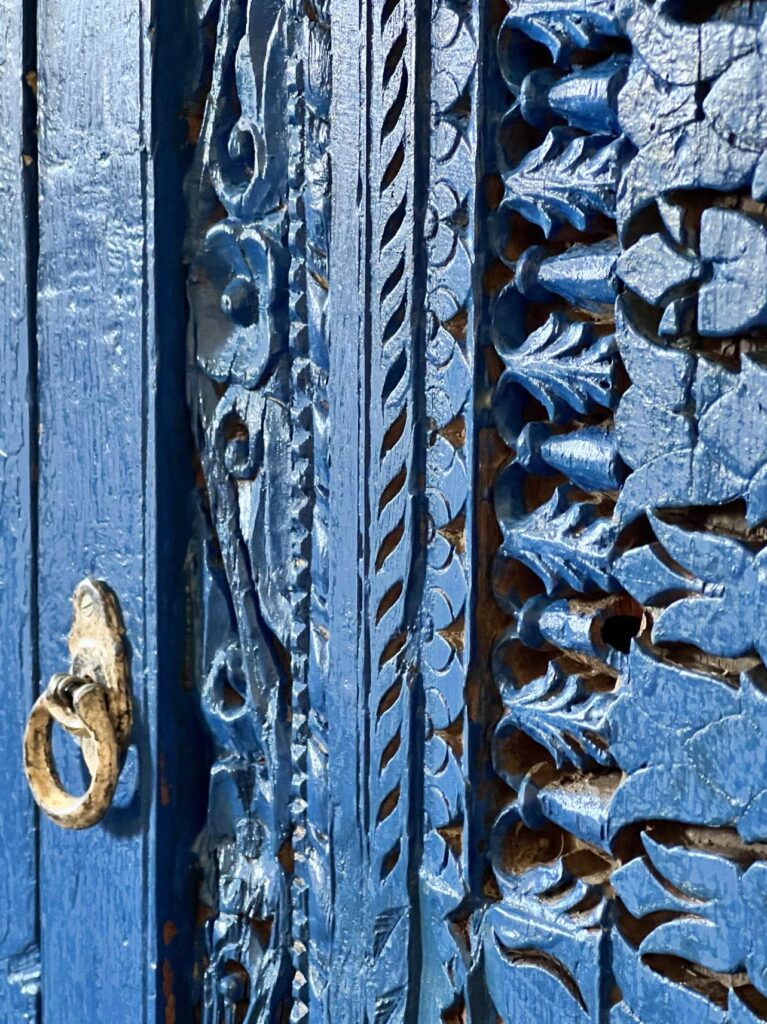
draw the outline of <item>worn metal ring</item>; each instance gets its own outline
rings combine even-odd
[[[121,749],[109,711],[107,692],[103,686],[91,679],[59,674],[53,677],[48,687],[33,705],[24,734],[24,760],[25,770],[34,799],[43,811],[60,826],[71,829],[84,829],[96,824],[110,807],[119,775]],[[63,786],[55,766],[52,748],[52,729],[54,720],[79,741],[91,778],[88,788],[81,796],[72,795]]]

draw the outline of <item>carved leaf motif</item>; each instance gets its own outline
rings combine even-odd
[[[608,907],[600,886],[577,876],[570,870],[567,857],[557,856],[544,863],[516,864],[509,855],[518,841],[519,811],[509,807],[494,823],[491,840],[493,865],[504,899],[488,908],[484,921],[487,979],[494,1004],[507,1024],[555,1024],[603,1020],[605,990],[593,965],[603,953],[608,933],[603,927]]]
[[[618,402],[614,389],[616,366],[616,343],[613,335],[597,336],[592,325],[584,322],[571,322],[559,314],[551,314],[545,324],[532,333],[518,348],[501,352],[506,369],[499,382],[499,392],[510,380],[519,383],[535,398],[543,404],[552,420],[560,418],[564,408],[585,415],[596,406],[611,408]]]
[[[507,948],[504,941],[502,909],[493,908],[490,919],[498,931],[491,931],[485,943],[485,954],[489,991],[502,1016],[497,1019],[518,1024],[553,1024],[565,1020],[570,1024],[587,1024],[595,1018],[589,1013],[582,994],[567,964],[544,949],[515,950]],[[544,936],[553,945],[555,941],[554,930],[550,929],[553,934]],[[575,940],[570,937],[569,947],[577,947]]]
[[[551,130],[542,144],[530,153],[504,178],[507,192],[505,207],[522,213],[529,220],[540,227],[548,237],[556,226],[567,223],[580,230],[586,230],[596,214],[614,218],[617,186],[624,141],[597,135],[583,136],[568,128],[556,127]]]
[[[757,1018],[732,1015],[709,1000],[705,994],[696,991],[654,970],[644,962],[638,951],[617,929],[613,929],[613,948],[612,967],[623,1001],[614,1007],[610,1018],[611,1024],[676,1024],[689,1021],[698,1024],[757,1024]],[[648,1018],[646,1012],[647,1006],[654,1007],[652,1017]],[[733,992],[731,1003],[740,1002]]]
[[[654,817],[710,825],[733,825],[747,843],[767,839],[767,700],[758,678],[743,672],[737,689],[720,677],[667,664],[635,641],[624,666],[620,686],[608,712],[610,748],[616,763],[627,774],[610,804],[610,830],[613,836],[626,823]]]
[[[761,924],[764,918],[767,865],[758,862],[747,868],[718,853],[681,846],[662,846],[643,832],[642,839],[647,856],[631,861],[614,874],[613,881],[619,897],[632,915],[640,918],[663,911],[666,919],[648,933],[637,948],[638,955],[656,954],[676,956],[696,962],[713,971],[724,972],[748,971],[750,981],[763,995],[767,986],[767,949]]]
[[[746,522],[753,527],[767,518],[767,419],[763,412],[767,398],[767,370],[762,361],[743,353],[739,372],[733,372],[720,364],[710,363],[678,349],[647,340],[619,302],[616,326],[621,355],[633,384],[623,395],[615,419],[621,457],[634,469],[622,490],[615,513],[624,524],[646,509],[720,504],[741,497],[746,501]]]
[[[526,516],[501,520],[504,537],[502,554],[521,561],[541,578],[549,595],[554,594],[564,583],[580,593],[596,588],[611,591],[617,588],[611,570],[616,529],[612,522],[600,516],[594,503],[574,500],[575,489],[565,485],[557,488],[549,500]]]
[[[687,531],[651,516],[654,529],[663,548],[687,574],[670,570],[657,555],[652,546],[628,552],[617,563],[615,572],[624,587],[639,600],[652,601],[671,590],[692,592],[696,595],[673,601],[656,619],[652,634],[655,642],[689,642],[713,655],[735,657],[744,655],[755,649],[763,659],[767,658],[767,639],[765,611],[767,600],[767,579],[765,551],[755,555],[743,544],[726,536]]]
[[[597,765],[610,766],[613,761],[606,744],[606,714],[614,698],[611,693],[591,693],[585,688],[583,679],[577,675],[566,675],[555,663],[551,663],[545,675],[516,692],[507,705],[507,719],[549,751],[558,768],[568,763],[583,770]]]
[[[642,236],[638,241],[623,252],[617,264],[617,273],[627,287],[635,291],[648,303],[659,306],[669,302],[679,291],[702,277],[703,267],[693,254],[673,245],[665,235],[657,233]]]
[[[625,21],[625,30],[638,57],[662,80],[679,85],[692,85],[720,74],[737,59],[755,49],[757,42],[757,27],[722,18],[706,18],[699,24],[675,16],[679,5],[667,3],[655,6],[633,0],[624,0],[620,11]],[[728,9],[732,12],[747,6],[743,4],[731,4]],[[743,92],[738,96],[743,103]]]
[[[700,246],[702,257],[708,265],[711,278],[701,285],[698,300],[698,329],[702,335],[724,337],[764,324],[767,317],[767,287],[764,281],[763,269],[767,260],[767,233],[760,222],[737,211],[712,208],[702,214]]]
[[[686,957],[714,971],[737,971],[745,966],[752,943],[750,920],[760,921],[765,909],[757,904],[750,907],[747,892],[753,897],[752,868],[745,872],[737,863],[715,853],[678,846],[668,847],[654,841],[644,832],[641,838],[647,855],[631,861],[612,876],[616,891],[632,915],[639,918],[661,911],[675,915],[652,930],[639,945],[640,954],[654,953]],[[765,865],[758,865],[753,878],[764,873]],[[757,971],[754,979],[758,986],[761,980]]]

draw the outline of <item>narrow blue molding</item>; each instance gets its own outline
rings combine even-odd
[[[0,18],[4,26],[0,55],[0,137],[0,215],[5,230],[0,256],[0,307],[3,311],[0,339],[0,501],[4,513],[0,544],[0,657],[3,667],[3,712],[0,718],[0,783],[4,795],[2,840],[0,854],[0,1020],[38,1022],[39,960],[36,812],[22,770],[22,739],[26,715],[36,695],[35,516],[34,488],[36,384],[35,316],[35,235],[37,219],[37,185],[34,161],[27,167],[22,156],[34,157],[34,95],[24,77],[34,66],[35,15],[32,6],[8,0],[0,5]]]
[[[456,6],[443,0],[432,3],[430,157],[428,170],[426,332],[424,386],[427,425],[425,477],[427,536],[420,661],[424,695],[424,834],[419,876],[421,969],[418,1019],[459,1019],[469,1006],[469,977],[475,957],[470,940],[457,925],[475,889],[469,851],[474,838],[468,811],[471,784],[477,776],[465,700],[469,668],[473,655],[470,622],[473,582],[473,449],[476,423],[472,406],[476,320],[474,305],[476,154],[478,113],[476,5]]]

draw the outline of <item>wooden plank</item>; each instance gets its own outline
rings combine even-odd
[[[73,586],[86,574],[106,580],[119,597],[131,650],[135,711],[133,741],[138,752],[138,793],[125,793],[100,826],[81,833],[66,832],[44,820],[41,829],[41,883],[43,1011],[46,1024],[70,1024],[74,1021],[147,1021],[154,1018],[156,946],[153,873],[155,737],[156,645],[150,528],[154,514],[154,464],[149,435],[148,396],[153,360],[148,293],[146,156],[144,136],[142,6],[132,0],[104,0],[73,4],[53,0],[41,5],[39,30],[40,154],[39,369],[40,423],[39,585],[41,679],[66,668],[66,643]],[[70,783],[79,771],[79,755],[69,746],[58,751],[62,773]]]
[[[331,857],[334,900],[328,971],[327,1006],[315,1019],[350,1024],[365,1019],[365,940],[345,923],[356,919],[362,928],[367,911],[367,855],[363,814],[368,791],[365,767],[364,572],[364,460],[359,456],[366,448],[363,380],[366,356],[362,221],[364,209],[357,198],[359,177],[365,171],[363,154],[365,94],[361,66],[363,13],[353,0],[339,0],[334,7],[334,23],[344,25],[345,43],[334,55],[330,146],[334,153],[330,271],[331,351],[328,391],[330,398],[329,462],[331,503],[328,532],[329,617],[328,676],[326,699],[330,758],[329,767]]]
[[[25,111],[32,98],[24,82],[25,30],[29,30],[28,8],[14,0],[0,0],[0,190],[0,222],[3,226],[3,242],[0,251],[0,409],[0,505],[3,511],[3,526],[0,532],[0,663],[3,667],[0,725],[0,788],[3,794],[3,824],[0,845],[0,1022],[36,1020],[37,959],[36,942],[36,816],[21,768],[21,739],[26,711],[31,701],[34,671],[34,607],[30,408],[34,409],[34,381],[29,362],[30,318],[27,284],[29,241],[35,242],[25,224],[29,198],[30,218],[34,216],[34,173],[24,161]]]

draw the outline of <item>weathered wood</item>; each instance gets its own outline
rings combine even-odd
[[[36,666],[36,632],[34,590],[34,516],[33,487],[35,380],[33,358],[34,319],[28,292],[34,260],[34,146],[24,114],[33,108],[32,84],[25,82],[31,30],[31,6],[9,0],[0,4],[0,220],[5,228],[0,251],[0,449],[0,505],[4,522],[0,534],[0,663],[3,667],[2,710],[0,717],[0,790],[3,794],[0,848],[0,1020],[7,1023],[36,1020],[38,977],[36,905],[36,814],[19,767],[25,715],[32,699]]]
[[[504,709],[494,740],[495,767],[511,789],[492,830],[492,863],[501,898],[485,913],[483,931],[489,992],[504,1023],[562,1021],[664,1024],[680,1019],[751,1023],[765,1019],[767,962],[760,937],[767,832],[764,679],[759,568],[764,550],[765,397],[763,160],[765,149],[764,5],[625,4],[514,0],[499,33],[499,67],[514,97],[503,130],[512,141],[497,165],[505,187],[495,221],[505,240],[493,286],[492,336],[503,367],[492,396],[497,427],[508,448],[494,488],[502,542],[493,583],[510,625],[495,647],[494,670]]]
[[[40,681],[65,667],[69,593],[85,574],[105,580],[120,600],[130,652],[134,706],[133,736],[112,808],[99,826],[82,833],[64,832],[45,820],[40,844],[43,1009],[45,1022],[174,1020],[191,1017],[191,928],[195,897],[188,872],[196,803],[205,797],[195,781],[207,765],[205,744],[194,746],[191,692],[183,680],[186,606],[180,598],[187,533],[185,501],[192,472],[181,418],[183,349],[180,204],[181,200],[180,85],[172,84],[178,53],[165,34],[159,50],[167,64],[155,73],[147,4],[105,1],[73,7],[56,1],[41,5],[39,27],[40,156],[40,252],[38,290],[40,446],[39,529]],[[73,746],[60,745],[57,756],[67,784],[81,784],[81,770]],[[178,87],[179,101],[172,111],[154,109],[150,101],[153,80],[170,100]],[[156,227],[155,192],[165,201],[162,223]]]
[[[75,7],[54,1],[41,6],[39,27],[40,165],[40,253],[38,295],[40,439],[39,607],[41,679],[64,669],[71,592],[85,574],[104,579],[119,597],[130,645],[136,720],[132,739],[138,750],[138,793],[124,808],[113,808],[100,828],[82,833],[65,832],[43,819],[40,854],[44,1020],[53,1024],[76,1020],[149,1020],[157,978],[149,965],[158,961],[152,920],[153,889],[148,860],[154,795],[151,719],[148,700],[154,693],[154,638],[149,627],[153,597],[146,592],[146,508],[151,505],[152,454],[146,439],[146,366],[147,358],[145,167],[141,80],[142,16],[140,5],[105,2]],[[79,767],[72,745],[59,750],[63,773],[72,785]]]
[[[686,4],[677,0],[511,0],[507,5],[365,1],[280,5],[228,0],[205,10],[210,81],[190,196],[190,401],[203,474],[200,525],[205,639],[197,670],[217,753],[204,836],[208,945],[203,1018],[390,1024],[414,1020],[668,1024],[677,1019],[746,1024],[765,1019],[765,958],[760,934],[765,845],[763,554],[765,501],[765,146],[764,3]]]

